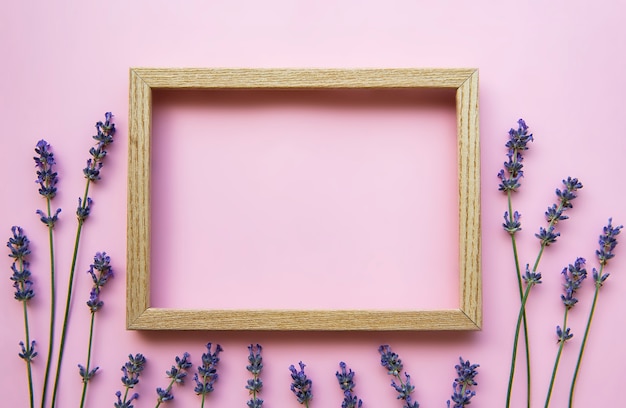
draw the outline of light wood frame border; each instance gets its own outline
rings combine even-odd
[[[126,325],[128,329],[151,330],[304,330],[327,331],[362,330],[366,331],[429,330],[480,330],[482,322],[480,205],[480,158],[478,112],[478,69],[233,69],[175,68],[130,68],[129,118],[127,245],[127,290]],[[335,89],[339,88],[455,88],[458,150],[459,262],[459,308],[446,310],[417,310],[411,311],[381,310],[188,310],[150,307],[151,208],[150,204],[152,91],[159,89]]]

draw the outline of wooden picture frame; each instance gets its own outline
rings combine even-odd
[[[482,322],[480,205],[480,158],[478,112],[478,69],[270,69],[130,68],[127,245],[127,300],[126,325],[128,329],[141,330],[258,330],[375,331],[420,330],[480,330]],[[193,89],[200,90],[225,89],[340,89],[345,88],[451,88],[456,89],[456,106],[458,158],[459,256],[459,308],[444,310],[195,310],[150,307],[151,214],[150,204],[152,91],[164,89]]]

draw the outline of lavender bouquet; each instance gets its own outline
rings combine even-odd
[[[574,207],[572,203],[583,186],[576,178],[569,177],[563,180],[563,189],[556,188],[556,203],[549,205],[545,213],[546,227],[540,227],[535,236],[538,240],[539,246],[534,262],[525,266],[523,274],[516,238],[521,229],[521,213],[513,207],[513,196],[520,188],[523,175],[523,156],[533,138],[525,121],[520,118],[517,128],[509,130],[509,137],[506,143],[507,152],[504,167],[497,175],[500,180],[499,189],[507,195],[507,209],[504,214],[503,228],[510,236],[520,304],[514,337],[506,399],[506,407],[510,407],[520,335],[524,338],[526,373],[526,406],[530,408],[532,384],[531,371],[531,356],[529,346],[528,319],[526,308],[532,288],[541,283],[542,275],[538,270],[544,251],[550,246],[556,243],[561,234],[556,230],[559,223],[570,218],[564,213]],[[554,384],[565,343],[574,336],[568,325],[568,312],[579,302],[575,295],[587,277],[586,260],[579,256],[573,263],[562,270],[564,293],[560,295],[564,308],[563,325],[556,325],[556,332],[558,348],[545,401],[545,407],[549,406]],[[608,276],[604,269],[609,259],[613,258],[618,235],[623,226],[614,227],[610,218],[599,238],[600,248],[596,253],[600,266],[599,270],[593,269],[593,276],[595,284],[595,291],[588,318],[569,393],[569,407],[572,407],[574,392],[582,358],[596,306],[599,291]]]
[[[41,385],[41,407],[55,407],[59,382],[67,336],[67,332],[80,238],[83,226],[89,215],[93,201],[89,194],[90,185],[99,180],[108,146],[112,143],[116,129],[112,121],[113,115],[107,111],[104,121],[98,121],[95,126],[97,131],[93,138],[97,142],[89,151],[89,157],[83,170],[86,183],[82,197],[78,197],[78,206],[76,212],[77,228],[69,278],[67,284],[67,294],[56,364],[51,399],[47,396],[52,375],[52,364],[57,336],[55,330],[57,313],[56,278],[55,263],[56,255],[54,237],[54,227],[59,220],[60,208],[53,210],[52,201],[56,196],[59,179],[58,174],[55,170],[56,161],[50,144],[43,139],[36,143],[35,150],[36,181],[39,187],[38,192],[45,200],[45,210],[39,209],[35,211],[46,228],[48,233],[50,264],[50,312],[48,342],[44,379]],[[35,406],[32,363],[38,353],[35,349],[36,343],[31,337],[28,322],[28,301],[36,295],[27,257],[30,252],[28,238],[21,227],[15,225],[12,229],[12,235],[7,244],[10,250],[9,256],[14,259],[12,267],[14,286],[16,290],[15,298],[23,303],[26,340],[20,343],[21,351],[19,355],[27,363],[27,371],[30,408]],[[97,253],[89,272],[95,282],[87,304],[91,312],[91,320],[87,361],[86,366],[79,365],[79,373],[83,381],[82,402],[83,407],[88,382],[96,373],[98,368],[90,368],[91,354],[95,314],[103,305],[99,292],[112,274],[109,264],[110,258],[103,253]]]

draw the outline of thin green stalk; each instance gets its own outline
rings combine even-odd
[[[509,379],[507,391],[506,404],[506,408],[510,407],[511,394],[514,375],[515,369],[515,365],[517,354],[518,343],[519,339],[521,324],[523,317],[526,303],[531,289],[534,285],[534,282],[529,282],[523,295],[517,321],[515,334],[513,347],[512,356]]]
[[[556,357],[547,394],[545,404],[545,408],[548,408],[551,397],[556,376],[560,359],[566,340],[564,337],[559,340],[559,346]],[[562,329],[563,331],[567,330],[567,320],[569,308],[567,306],[565,309]]]
[[[202,393],[201,402],[201,408],[204,408],[205,398],[205,393]],[[203,382],[206,382],[206,376],[203,376]]]
[[[50,324],[49,333],[48,350],[41,402],[41,408],[45,407],[48,386],[53,352],[54,348],[55,330],[56,302],[56,287],[55,266],[53,225],[48,225],[49,244],[50,262],[50,288],[51,292],[50,311]],[[51,202],[50,198],[46,198],[48,218],[52,216],[51,211]]]
[[[64,352],[69,316],[71,305],[71,301],[75,270],[78,254],[79,245],[84,219],[79,218],[70,270],[70,275],[68,281],[68,286],[62,330],[60,341],[58,357],[51,404],[51,408],[55,408],[61,368]],[[82,208],[85,209],[88,204],[88,193],[91,180],[87,179],[84,195],[82,202]]]
[[[86,396],[87,387],[89,380],[90,372],[91,354],[92,350],[94,326],[95,318],[95,314],[93,311],[91,314],[90,330],[88,346],[87,362],[85,368],[85,376],[83,379],[83,387],[82,391],[80,408],[83,408]]]
[[[27,366],[27,373],[29,389],[29,395],[30,407],[33,408],[34,406],[34,396],[32,374],[32,366],[30,357],[25,359]],[[31,345],[29,327],[27,308],[27,303],[24,299],[23,304],[23,309],[25,328],[25,343],[27,352],[31,350]]]
[[[573,404],[574,393],[577,379],[589,334],[596,306],[600,288],[602,284],[596,280],[595,290],[593,299],[584,334],[579,353],[570,388],[569,396],[569,400],[568,407],[571,408]],[[605,265],[601,265],[598,274],[600,278]]]
[[[526,368],[527,388],[527,407],[530,408],[531,394],[531,371],[530,348],[528,333],[527,317],[525,308],[523,308],[522,314],[523,330],[525,349]],[[511,234],[511,240],[517,279],[520,301],[521,302],[523,298],[523,289],[520,264],[516,241],[514,234]],[[509,190],[507,193],[508,199],[509,219],[512,223],[514,218],[513,214],[511,194]]]

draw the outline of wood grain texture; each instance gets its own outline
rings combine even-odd
[[[478,71],[474,69],[218,69],[193,68],[130,68],[127,236],[127,328],[143,330],[288,330],[343,331],[366,330],[479,330],[482,324],[480,197],[480,151],[478,117]],[[156,89],[235,89],[239,88],[256,89],[416,88],[455,88],[457,118],[459,213],[459,308],[448,310],[383,311],[373,310],[195,310],[156,308],[150,306],[150,163],[152,91]]]
[[[309,311],[295,310],[185,310],[158,308],[148,308],[129,327],[129,329],[141,329],[158,330],[174,328],[178,330],[228,330],[247,331],[251,330],[268,331],[276,330],[301,331],[313,330],[318,331],[392,330],[413,330],[417,328],[443,330],[475,330],[476,326],[462,310],[405,311],[346,310]]]
[[[309,69],[224,69],[178,68],[167,69],[151,68],[134,68],[134,73],[142,78],[145,83],[152,88],[170,89],[251,88],[391,88],[412,88],[416,87],[445,88],[459,88],[475,70],[469,69]]]

